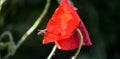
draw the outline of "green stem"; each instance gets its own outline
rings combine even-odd
[[[0,42],[0,50],[3,50],[7,48],[9,43],[10,42],[2,43],[4,42]]]
[[[79,33],[80,37],[80,42],[79,47],[77,51],[71,59],[77,59],[78,54],[79,55],[83,42],[83,37],[81,32],[77,27],[77,32]]]
[[[40,18],[39,16],[38,18],[35,22],[33,26],[22,36],[20,40],[16,46],[16,49],[19,48],[19,47],[25,40],[37,27],[43,18],[46,14],[50,5],[50,0],[47,0],[47,2],[43,11],[41,15],[40,14]]]
[[[2,8],[2,6],[6,0],[0,0],[0,12]]]
[[[47,58],[48,59],[52,59],[52,57],[54,54],[57,48],[55,44],[51,52]]]
[[[9,53],[5,55],[3,59],[7,59],[12,55]]]
[[[3,48],[9,47],[8,51],[8,55],[7,53],[3,59],[9,59],[7,58],[14,54],[15,47],[13,39],[13,37],[10,31],[5,31],[0,37],[0,42],[3,38],[4,37],[7,35],[9,36],[10,41],[6,43],[3,43],[3,47],[5,44],[5,47]]]
[[[0,37],[0,42],[2,40],[4,36],[8,35],[10,39],[10,41],[13,41],[13,37],[10,31],[5,31]]]
[[[10,39],[10,43],[9,41],[10,44],[8,44],[9,46],[8,47],[9,49],[7,50],[9,50],[7,55],[5,55],[4,59],[8,59],[10,56],[14,55],[16,51],[26,39],[32,32],[36,29],[43,18],[47,13],[48,9],[50,5],[50,0],[47,0],[47,2],[44,9],[42,13],[38,18],[33,25],[34,26],[31,26],[29,30],[23,35],[16,45],[14,45],[14,43],[13,38],[11,33],[7,31],[2,34],[0,38],[1,41],[2,39],[5,35],[8,35]],[[1,4],[2,5],[0,0],[0,8],[1,8]],[[6,0],[1,0],[4,1]],[[11,47],[11,45],[12,45],[12,46]],[[1,10],[1,9],[0,9],[0,10]]]

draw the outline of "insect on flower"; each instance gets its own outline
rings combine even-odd
[[[55,42],[55,44],[58,48],[59,49],[68,51],[69,50],[73,50],[79,47],[80,42],[80,38],[78,33],[77,33],[76,29],[79,28],[83,36],[83,45],[89,46],[90,44],[91,46],[91,42],[87,31],[84,24],[81,20],[73,6],[67,1],[69,0],[62,0],[62,1],[55,11],[48,23],[46,28],[47,30],[45,34],[44,33],[44,37],[43,44],[47,44],[53,42]]]

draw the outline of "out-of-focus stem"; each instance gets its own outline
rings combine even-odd
[[[0,42],[3,39],[3,37],[5,37],[7,35],[9,36],[10,41],[6,43],[1,44],[4,46],[5,45],[5,47],[4,48],[6,48],[9,47],[8,49],[8,54],[5,55],[5,57],[3,59],[8,59],[11,55],[14,55],[14,52],[15,52],[15,48],[16,47],[14,41],[13,41],[13,37],[10,31],[6,31],[0,36]],[[11,44],[11,45],[10,44]],[[11,47],[10,47],[11,46]],[[11,50],[10,50],[11,49]]]
[[[0,0],[0,12],[2,8],[3,3],[7,0]]]

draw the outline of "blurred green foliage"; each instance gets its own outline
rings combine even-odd
[[[119,38],[120,29],[119,25],[120,19],[120,7],[119,0],[73,0],[74,5],[78,8],[78,13],[86,25],[87,28],[90,34],[91,39],[93,44],[91,47],[83,47],[81,52],[79,56],[79,59],[120,59],[120,55],[119,42],[120,41]],[[3,7],[0,13],[0,34],[4,33],[3,32],[8,30],[12,32],[14,39],[15,42],[17,43],[20,38],[33,24],[42,12],[42,11],[44,8],[46,1],[47,0],[7,0],[3,5]],[[17,51],[15,55],[10,57],[10,59],[46,59],[46,58],[50,52],[54,44],[53,43],[46,45],[42,45],[42,41],[43,37],[37,35],[38,29],[44,29],[48,21],[52,15],[55,9],[58,5],[57,1],[55,0],[51,0],[51,5],[47,14],[44,18],[39,26],[27,39],[20,47]],[[74,51],[65,51],[57,50],[55,56],[53,56],[53,59],[68,59],[75,53],[75,49]],[[3,57],[7,52],[7,50],[2,50],[0,53],[1,57]],[[8,41],[8,37],[6,36],[3,41],[4,42]]]

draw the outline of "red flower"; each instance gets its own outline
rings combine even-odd
[[[46,32],[44,37],[43,44],[46,44],[51,42],[55,42],[56,46],[60,49],[65,50],[72,50],[78,48],[80,41],[79,41],[80,39],[78,33],[77,34],[76,30],[78,27],[81,31],[84,39],[84,44],[82,45],[91,45],[91,44],[88,33],[83,23],[79,17],[76,11],[75,11],[73,6],[69,4],[71,3],[68,2],[68,0],[62,0],[61,4],[60,4],[54,13],[52,17],[49,21],[46,28],[47,30],[47,32]]]

